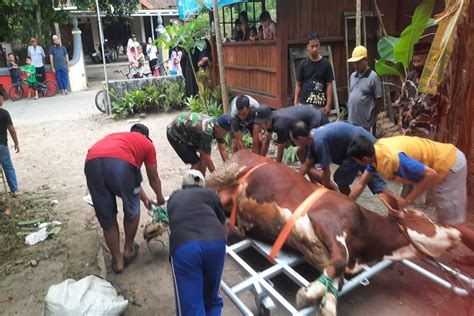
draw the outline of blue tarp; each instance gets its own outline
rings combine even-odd
[[[198,12],[202,5],[204,5],[211,10],[213,6],[213,0],[177,0],[178,11],[181,19],[183,19],[189,15],[194,14]],[[220,7],[225,6],[236,3],[242,2],[246,2],[246,0],[218,0],[218,6]]]

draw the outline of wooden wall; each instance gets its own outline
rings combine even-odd
[[[276,41],[261,41],[259,42],[239,42],[223,43],[224,60],[226,68],[226,76],[227,84],[232,90],[234,94],[250,94],[258,99],[258,101],[275,107],[277,103],[277,88],[275,84],[277,72],[276,67]]]

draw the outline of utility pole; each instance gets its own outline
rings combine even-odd
[[[227,87],[225,77],[225,69],[223,56],[222,45],[222,39],[219,20],[219,13],[218,9],[217,0],[213,0],[213,5],[214,27],[216,35],[216,43],[218,62],[220,82],[222,92],[222,96],[223,106],[224,113],[229,113],[230,109],[229,108],[229,99]]]

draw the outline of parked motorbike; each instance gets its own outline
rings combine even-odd
[[[98,64],[102,62],[102,59],[101,54],[100,54],[95,50],[93,50],[90,55],[91,59],[92,59],[93,63]]]

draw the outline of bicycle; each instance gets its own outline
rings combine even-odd
[[[8,94],[9,98],[13,101],[17,101],[22,99],[25,95],[26,90],[27,89],[30,89],[27,80],[21,77],[21,82],[15,83],[10,87]],[[58,91],[56,81],[47,79],[43,83],[37,82],[36,85],[36,90],[44,96],[49,97],[56,95]],[[24,87],[26,85],[26,89]]]

